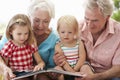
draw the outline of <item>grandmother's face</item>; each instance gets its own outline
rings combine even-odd
[[[39,9],[38,9],[35,11],[34,12],[32,16],[32,22],[33,30],[36,35],[42,35],[43,34],[48,30],[50,21],[51,19],[47,10]]]

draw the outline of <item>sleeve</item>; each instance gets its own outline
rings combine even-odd
[[[115,54],[113,58],[112,64],[115,65],[120,65],[120,44],[119,42],[118,48],[116,50]]]
[[[0,41],[0,50],[1,50],[7,41],[8,41],[5,34],[4,34],[1,40]]]
[[[0,54],[2,55],[0,56],[3,56],[7,58],[10,58],[12,55],[12,51],[13,53],[12,48],[9,43],[6,43],[2,49]]]

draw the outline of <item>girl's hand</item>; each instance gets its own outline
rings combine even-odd
[[[40,62],[39,64],[35,66],[33,71],[42,70],[43,70],[44,66],[45,68],[45,63],[44,62]]]

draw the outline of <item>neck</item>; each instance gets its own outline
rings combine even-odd
[[[73,40],[73,41],[66,43],[68,42],[61,42],[64,46],[68,47],[72,47],[76,45],[76,41],[78,40]]]
[[[101,34],[103,33],[107,26],[107,22],[106,22],[102,30],[96,33],[92,33],[93,38],[93,42],[95,45],[95,43]]]
[[[45,40],[48,38],[49,34],[45,33],[41,35],[35,35],[35,36],[37,43],[38,46]]]

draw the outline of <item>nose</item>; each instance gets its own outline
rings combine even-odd
[[[91,22],[93,21],[89,20],[87,21],[87,25],[89,25],[93,23]]]
[[[87,23],[88,26],[92,25],[94,23],[90,20],[88,20]]]
[[[39,24],[39,28],[42,28],[43,26],[43,22],[40,21]]]
[[[22,40],[25,39],[26,36],[25,35],[21,35],[21,38]]]
[[[68,33],[65,33],[65,37],[68,37]]]

